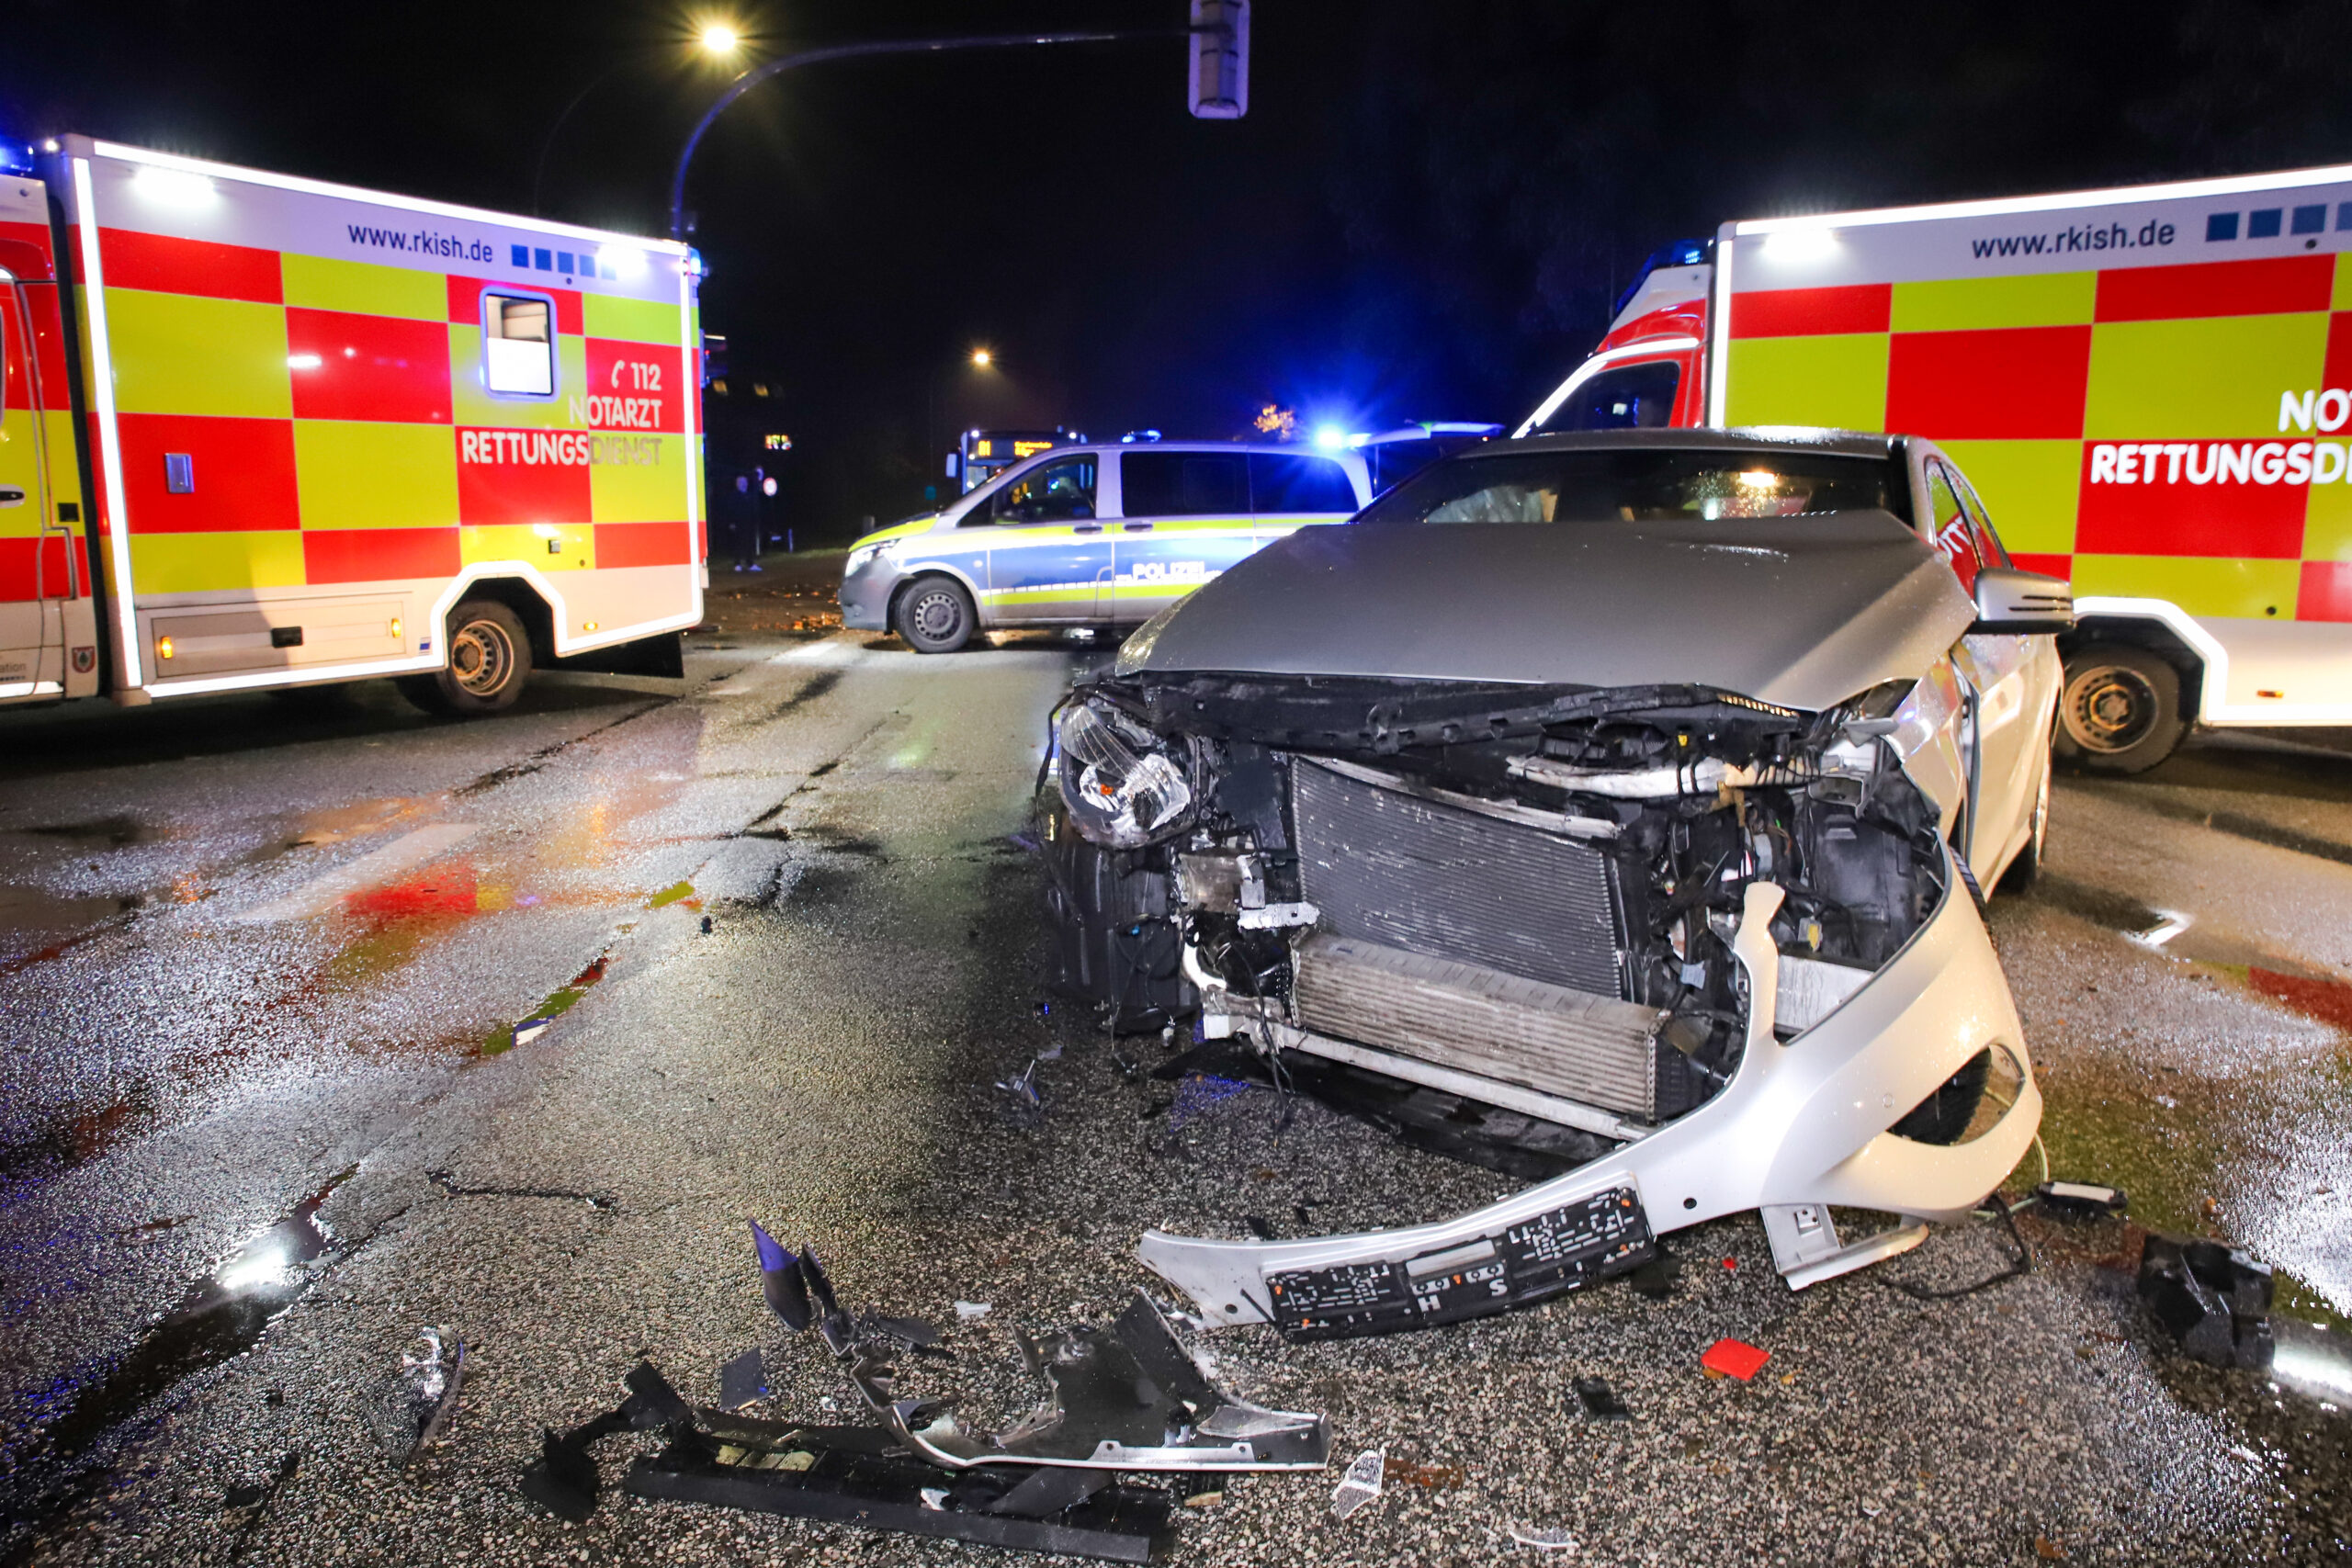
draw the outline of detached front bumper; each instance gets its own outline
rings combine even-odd
[[[1409,1322],[1376,1322],[1399,1292],[1430,1322],[1476,1315],[1465,1284],[1494,1312],[1557,1293],[1640,1260],[1652,1236],[1751,1208],[1763,1211],[1779,1269],[1793,1289],[1891,1257],[1925,1238],[1924,1221],[1960,1217],[1995,1189],[2028,1150],[2041,1111],[2008,986],[1972,899],[1951,895],[1891,962],[1820,1021],[1783,1044],[1772,1033],[1780,965],[1767,928],[1783,896],[1775,885],[1750,884],[1734,949],[1747,979],[1749,1024],[1744,1054],[1732,1083],[1710,1103],[1598,1160],[1469,1215],[1394,1230],[1293,1241],[1225,1243],[1149,1231],[1137,1247],[1141,1260],[1187,1294],[1213,1325],[1272,1321],[1302,1334],[1296,1302],[1362,1289],[1367,1303],[1356,1328],[1323,1326],[1319,1332],[1374,1332]],[[1890,1129],[1973,1057],[1990,1046],[2013,1059],[2018,1089],[1998,1121],[1973,1140],[1946,1147],[1912,1141]],[[1848,1247],[1838,1241],[1830,1204],[1903,1215],[1904,1224]],[[1962,886],[1947,852],[1946,887]]]

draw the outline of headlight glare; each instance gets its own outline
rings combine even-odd
[[[1184,761],[1169,753],[1163,743],[1139,727],[1092,705],[1078,704],[1065,711],[1058,727],[1057,783],[1074,827],[1089,840],[1112,848],[1136,849],[1178,832],[1189,820],[1195,795]]]

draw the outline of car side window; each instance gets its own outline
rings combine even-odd
[[[1353,514],[1360,506],[1347,471],[1337,462],[1324,457],[1267,454],[1250,454],[1248,462],[1252,510],[1259,514],[1293,513]]]
[[[1127,517],[1241,515],[1250,512],[1249,474],[1244,455],[1171,451],[1126,451],[1120,454],[1123,513]]]
[[[1046,463],[1019,476],[992,498],[989,510],[992,520],[1001,523],[1034,523],[1092,519],[1095,515],[1097,459],[1092,453]]]
[[[2007,568],[2011,564],[2005,547],[1998,538],[1981,500],[1960,471],[1953,468],[1949,473],[1964,513],[1970,523],[1979,558],[1983,565]]]
[[[1950,474],[1939,461],[1929,460],[1927,471],[1930,515],[1928,529],[1928,541],[1943,553],[1964,589],[1973,592],[1979,563],[1971,526]]]
[[[1600,371],[1575,389],[1542,425],[1537,433],[1666,427],[1669,423],[1680,376],[1680,363],[1671,359],[1645,362]]]

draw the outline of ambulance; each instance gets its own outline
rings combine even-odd
[[[679,673],[679,632],[699,621],[707,560],[700,469],[697,260],[684,246],[270,174],[66,136],[21,171],[0,176],[0,703],[106,695],[127,706],[208,693],[391,677],[420,705],[456,714],[496,711],[513,703],[533,669],[555,665]]]
[[[2057,750],[2097,770],[2135,773],[2164,760],[2188,727],[2352,725],[2352,166],[2089,192],[1729,222],[1710,242],[1682,242],[1659,252],[1623,300],[1607,337],[1514,434],[1649,425],[1823,426],[1927,437],[1964,468],[2016,566],[2072,580],[2080,625],[2062,644],[2067,672],[2058,708]]]

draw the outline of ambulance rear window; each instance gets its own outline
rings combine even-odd
[[[484,385],[493,395],[552,397],[556,388],[556,351],[552,301],[542,296],[513,295],[484,291]]]

